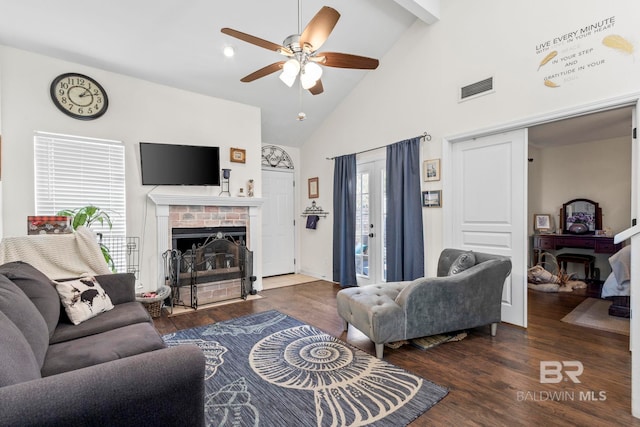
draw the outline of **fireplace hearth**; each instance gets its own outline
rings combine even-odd
[[[214,302],[237,298],[246,299],[248,294],[255,294],[253,287],[253,254],[246,246],[246,227],[199,227],[195,228],[172,228],[172,248],[163,254],[165,265],[165,281],[172,289],[172,306],[178,305],[197,309],[199,305]]]

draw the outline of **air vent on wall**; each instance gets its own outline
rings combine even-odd
[[[459,100],[462,101],[475,97],[493,92],[493,76],[484,80],[473,83],[469,85],[465,86],[460,89],[460,96]]]

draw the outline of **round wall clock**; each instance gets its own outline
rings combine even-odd
[[[50,89],[51,98],[58,109],[71,117],[82,120],[90,120],[95,119],[103,115],[106,111],[108,107],[108,98],[106,93],[102,86],[96,81],[88,76],[76,73],[65,73],[55,78],[51,84]]]

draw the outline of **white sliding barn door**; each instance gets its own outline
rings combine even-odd
[[[447,210],[451,223],[448,229],[451,234],[446,243],[452,247],[507,256],[512,259],[512,272],[505,282],[502,304],[502,321],[525,327],[527,326],[526,299],[526,257],[528,244],[526,236],[527,164],[527,130],[523,129],[451,144],[450,159],[451,194],[442,198],[450,201],[451,205]]]

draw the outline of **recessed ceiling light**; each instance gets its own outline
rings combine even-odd
[[[227,57],[233,57],[235,53],[234,48],[231,46],[225,46],[223,50],[223,54]]]

